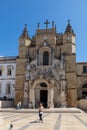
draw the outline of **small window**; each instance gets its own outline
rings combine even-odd
[[[10,84],[7,84],[6,90],[6,94],[10,94],[11,93],[11,89]]]
[[[87,73],[87,66],[83,66],[83,73]]]
[[[0,67],[0,76],[2,76],[2,69]]]
[[[7,75],[11,75],[11,68],[7,68]]]

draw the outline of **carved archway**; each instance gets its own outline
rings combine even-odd
[[[82,98],[87,98],[87,83],[83,85],[82,88]]]
[[[87,96],[87,80],[86,80],[84,81],[80,84],[80,85],[78,89],[78,97],[81,98],[86,98]]]
[[[47,80],[41,79],[36,80],[33,84],[32,88],[30,90],[30,102],[32,102],[32,104],[33,108],[37,108],[39,103],[42,102],[44,105],[44,107],[50,107],[50,104],[52,104],[51,107],[53,104],[53,91],[54,91],[52,87],[50,87],[49,82]],[[45,99],[42,99],[43,98]]]
[[[40,80],[38,80],[35,87],[34,88],[34,92],[35,96],[34,94],[35,102],[35,107],[37,108],[40,103],[43,103],[43,105],[46,109],[47,105],[48,99],[48,89],[49,91],[48,86],[49,86],[47,82],[48,81],[46,81],[42,79]]]
[[[40,65],[51,65],[51,59],[52,55],[51,52],[51,48],[48,47],[48,46],[44,46],[40,48],[39,53],[39,61]]]

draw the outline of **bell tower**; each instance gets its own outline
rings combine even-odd
[[[28,31],[26,25],[25,26],[22,34],[19,38],[19,54],[16,60],[16,78],[15,93],[15,105],[18,104],[16,103],[20,101],[23,102],[23,93],[24,95],[23,91],[24,87],[25,75],[25,67],[27,59],[27,56],[29,52],[28,53],[29,49],[28,49],[31,43],[31,40],[28,34]]]
[[[28,46],[30,46],[31,42],[31,40],[28,34],[28,32],[26,24],[25,25],[22,35],[19,37],[19,57],[21,58],[25,58],[28,52],[27,51]]]
[[[70,26],[70,22],[69,20],[64,34],[63,41],[64,46],[65,60],[65,69],[66,77],[67,87],[66,85],[67,89],[66,87],[67,95],[67,103],[69,107],[76,107],[77,105],[77,84],[76,69],[76,50],[75,52],[76,48],[75,41],[75,37],[76,37],[71,25]]]

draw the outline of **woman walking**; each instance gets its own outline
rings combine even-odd
[[[42,104],[40,104],[39,109],[39,122],[42,122],[43,124],[43,110],[44,108]]]

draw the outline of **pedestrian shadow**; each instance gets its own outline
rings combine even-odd
[[[40,121],[37,120],[29,122],[30,123],[40,123],[38,122]]]
[[[35,120],[28,123],[40,123],[39,119]],[[47,114],[43,116],[43,118],[49,115],[49,113],[47,113]]]
[[[30,122],[19,129],[17,130],[25,130],[31,126],[35,123],[39,123],[39,119],[38,118],[35,120]],[[47,116],[51,113],[47,113],[47,114],[42,117],[45,117]]]

